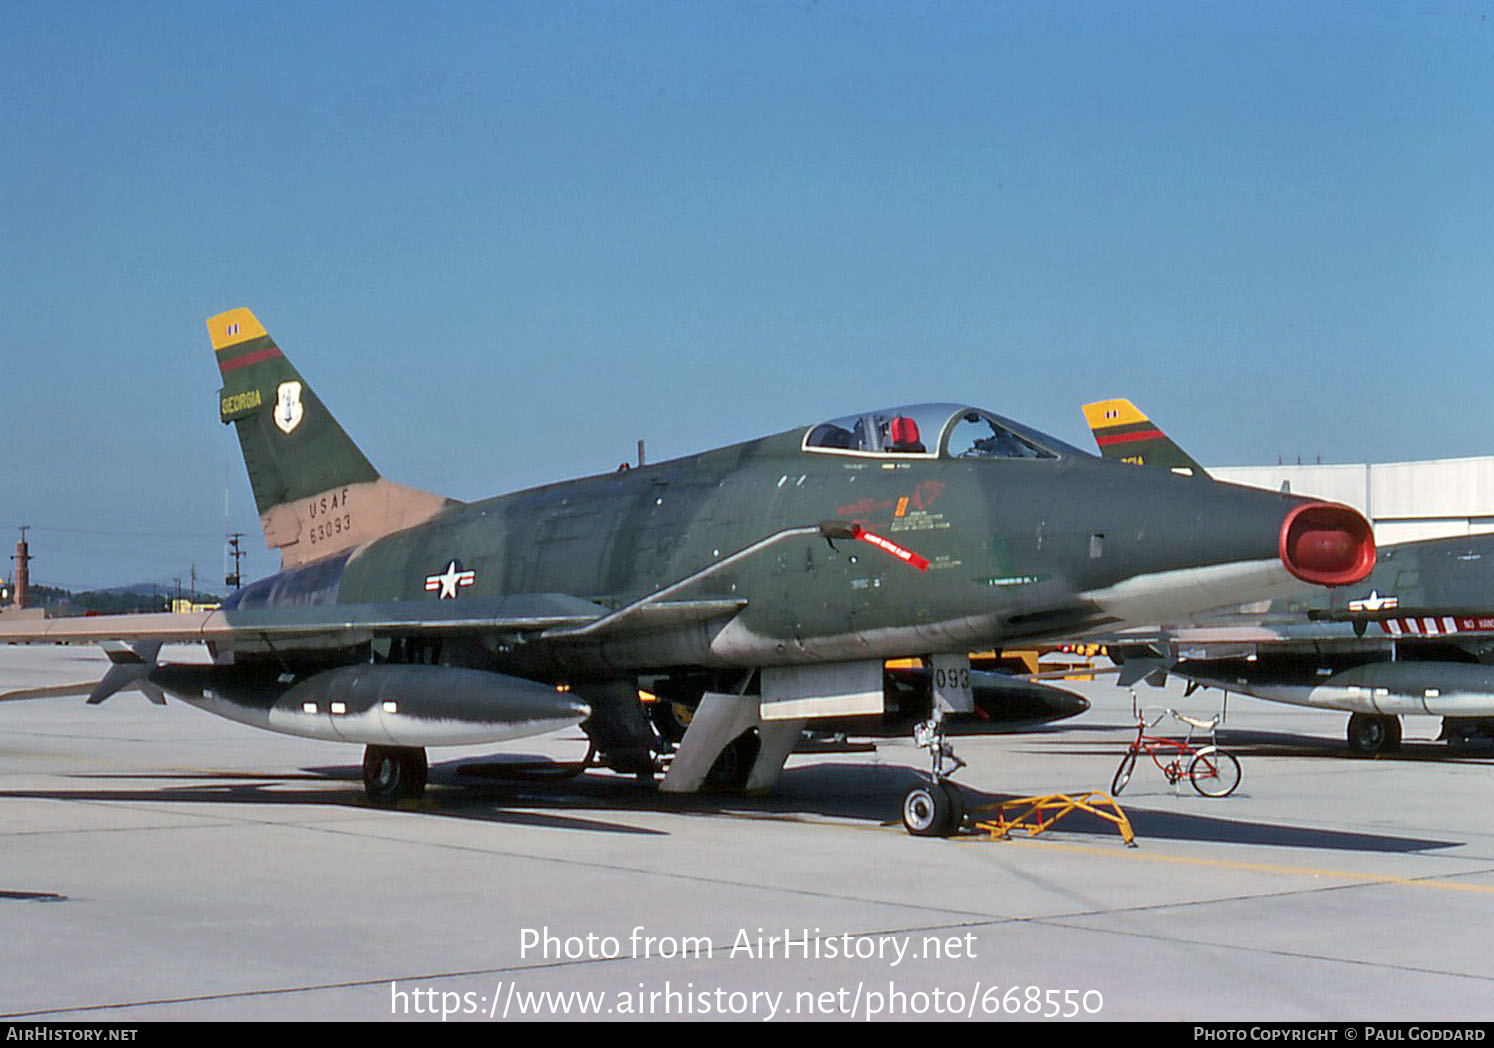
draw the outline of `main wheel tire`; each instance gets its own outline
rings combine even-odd
[[[952,831],[951,825],[952,805],[948,792],[939,784],[920,784],[911,788],[905,795],[903,803],[903,821],[907,832],[914,836],[937,837],[949,836]]]
[[[428,779],[428,760],[424,748],[408,748],[402,750],[401,757],[405,767],[403,798],[408,799],[423,799]]]
[[[363,776],[365,791],[370,802],[376,806],[385,808],[394,807],[401,799],[414,799],[423,796],[428,774],[427,758],[424,749],[401,747],[367,746],[363,762]]]
[[[1136,764],[1138,754],[1134,751],[1128,751],[1118,766],[1111,783],[1111,797],[1118,796],[1128,783]]]
[[[1355,713],[1350,716],[1347,728],[1347,741],[1351,752],[1361,756],[1372,756],[1391,751],[1391,739],[1393,735],[1399,742],[1399,723],[1397,718],[1381,715]]]
[[[761,737],[754,727],[748,730],[724,747],[706,775],[706,784],[717,789],[745,789],[761,748]]]
[[[1241,771],[1239,763],[1233,755],[1212,746],[1200,749],[1189,765],[1188,776],[1194,787],[1201,795],[1212,797],[1226,797],[1235,791],[1241,779]]]

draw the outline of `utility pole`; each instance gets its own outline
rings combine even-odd
[[[242,586],[240,564],[241,558],[245,555],[241,547],[242,532],[234,532],[228,538],[229,554],[233,560],[233,571],[225,576],[225,584],[235,589]]]

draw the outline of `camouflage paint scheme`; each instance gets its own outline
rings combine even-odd
[[[1021,639],[1070,637],[1143,623],[1186,622],[1209,609],[1363,577],[1375,560],[1367,523],[1347,507],[1109,463],[1006,419],[965,405],[917,405],[848,417],[654,465],[569,481],[468,504],[393,484],[378,474],[248,309],[211,317],[209,331],[221,372],[220,418],[237,429],[269,546],[281,550],[284,571],[236,591],[218,612],[181,616],[126,616],[17,632],[0,627],[0,639],[206,640],[226,679],[273,660],[293,687],[343,666],[372,663],[357,686],[377,693],[377,665],[429,663],[573,686],[591,708],[586,728],[613,767],[644,771],[658,747],[643,722],[636,694],[639,678],[715,674],[739,693],[752,687],[752,670],[800,664],[848,664],[987,649]],[[209,706],[211,683],[199,683],[186,700]],[[497,716],[474,703],[474,721]],[[285,706],[284,687],[263,699]]]

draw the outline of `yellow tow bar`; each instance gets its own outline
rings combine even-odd
[[[1058,794],[1018,798],[977,809],[982,812],[996,811],[995,821],[974,821],[975,829],[989,833],[992,839],[1009,839],[1012,832],[1021,830],[1031,838],[1050,828],[1063,817],[1076,811],[1089,813],[1114,824],[1128,847],[1136,847],[1135,836],[1130,823],[1122,809],[1107,793],[1093,791],[1076,795]]]

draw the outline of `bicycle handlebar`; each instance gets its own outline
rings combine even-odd
[[[1175,720],[1198,729],[1212,732],[1217,726],[1219,719],[1217,715],[1207,720],[1201,720],[1187,716],[1172,708],[1162,708],[1150,722],[1146,720],[1146,708],[1141,711],[1139,718],[1146,728],[1154,727],[1164,718],[1170,716]]]

